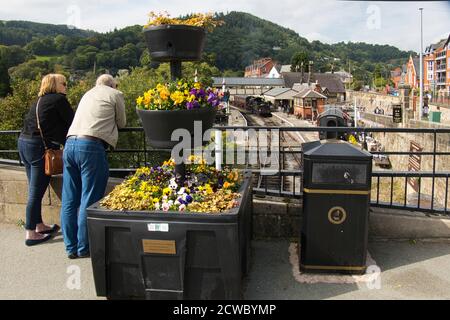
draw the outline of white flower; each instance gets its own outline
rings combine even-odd
[[[170,207],[171,206],[167,203],[163,203],[162,208],[163,211],[169,211]]]
[[[160,204],[161,203],[157,202],[153,205],[155,206],[155,210],[160,210]]]
[[[181,195],[185,193],[185,187],[184,187],[180,188],[180,190],[176,193],[179,195]]]
[[[176,190],[178,188],[178,184],[176,183],[175,178],[173,178],[170,180],[169,187],[170,188],[173,190]]]
[[[186,207],[187,206],[183,204],[179,206],[178,210],[181,211],[185,211]]]

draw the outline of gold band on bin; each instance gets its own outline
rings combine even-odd
[[[366,269],[366,266],[327,266],[307,265],[303,265],[302,263],[301,267],[305,269],[327,270],[335,270],[354,271],[362,271]]]
[[[317,194],[337,194],[356,195],[367,195],[371,192],[370,191],[364,190],[346,190],[326,189],[313,189],[305,188],[302,190],[306,193]]]

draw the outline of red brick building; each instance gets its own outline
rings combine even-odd
[[[273,58],[264,58],[257,60],[253,61],[253,64],[245,68],[245,72],[244,77],[267,77],[272,69],[275,65],[275,62],[271,59]]]
[[[408,85],[412,88],[419,88],[420,78],[420,60],[418,57],[414,58],[413,59],[411,55],[410,57],[407,64],[406,65],[406,73],[404,81],[404,84]]]
[[[303,118],[301,119],[315,120],[319,114],[324,111],[325,101],[327,98],[326,96],[310,88],[306,88],[294,96],[294,115]]]
[[[400,84],[401,80],[402,72],[402,68],[398,67],[391,71],[391,81],[393,82],[395,90],[396,89],[398,89],[398,85]]]

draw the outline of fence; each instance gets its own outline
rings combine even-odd
[[[301,135],[321,132],[342,132],[360,137],[361,145],[365,145],[369,136],[374,133],[395,134],[407,133],[414,134],[428,134],[433,141],[433,148],[429,150],[380,150],[370,152],[375,156],[429,157],[432,162],[432,171],[405,171],[380,169],[372,171],[372,184],[371,205],[375,206],[408,210],[414,210],[448,215],[448,183],[450,171],[442,170],[438,171],[436,165],[436,158],[450,156],[450,152],[437,149],[437,140],[439,135],[446,135],[450,134],[450,129],[406,128],[357,128],[341,127],[337,128],[323,127],[229,127],[225,126],[213,128],[233,134],[240,132],[247,136],[251,133],[261,136],[272,135],[270,141],[276,141],[270,145],[266,142],[262,145],[259,140],[256,145],[244,147],[245,161],[234,165],[240,168],[250,170],[257,177],[254,192],[265,195],[300,198],[302,194],[301,180],[303,172],[301,164],[302,153],[299,142],[292,140],[293,134]],[[120,131],[118,148],[107,152],[111,166],[110,172],[112,176],[123,177],[131,173],[138,167],[144,165],[154,165],[170,156],[169,150],[163,149],[154,149],[147,147],[145,135],[142,128],[125,128]],[[11,142],[16,140],[21,131],[0,131],[0,163],[22,166],[16,148],[11,147]],[[260,156],[257,164],[248,161],[253,153],[261,153],[262,149],[266,153],[264,157],[274,159],[275,164],[262,161]],[[427,195],[424,191],[425,180],[431,180],[431,195]],[[232,158],[237,157],[238,153],[237,149]],[[411,186],[414,180],[416,188]],[[127,142],[134,142],[127,147]],[[440,188],[438,193],[435,188]]]

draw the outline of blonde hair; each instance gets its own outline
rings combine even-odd
[[[44,76],[41,82],[40,90],[38,94],[39,98],[40,97],[46,94],[52,93],[56,93],[57,91],[57,87],[58,81],[66,82],[66,79],[64,75],[60,74],[49,74],[45,76]]]

